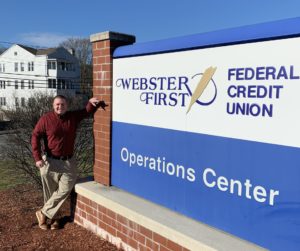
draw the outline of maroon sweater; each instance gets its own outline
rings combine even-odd
[[[97,109],[89,102],[84,110],[71,111],[67,111],[64,115],[60,116],[53,112],[49,112],[43,115],[38,122],[35,127],[33,132],[31,141],[32,147],[33,156],[36,162],[42,159],[41,138],[44,142],[44,147],[43,151],[54,156],[66,156],[73,155],[75,139],[76,137],[76,130],[81,120],[88,116],[88,115]]]

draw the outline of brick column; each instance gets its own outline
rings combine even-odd
[[[108,106],[105,111],[98,109],[94,116],[94,134],[95,146],[94,169],[94,177],[95,181],[108,186],[110,185],[111,169],[111,133],[112,111],[112,79],[113,75],[112,73],[113,69],[112,65],[113,63],[112,56],[114,49],[120,46],[135,43],[135,37],[130,35],[122,34],[108,31],[106,32],[94,34],[90,36],[90,40],[93,46],[93,95],[101,100],[104,100]]]

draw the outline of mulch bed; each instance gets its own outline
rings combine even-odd
[[[8,190],[0,191],[0,250],[56,250],[75,250],[82,251],[89,250],[117,251],[118,249],[110,243],[102,239],[94,234],[72,222],[70,215],[70,203],[68,200],[63,206],[61,212],[62,217],[61,222],[62,228],[58,230],[41,230],[38,226],[35,212],[43,205],[42,192],[31,185],[22,185]]]

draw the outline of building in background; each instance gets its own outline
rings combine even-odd
[[[70,52],[63,47],[44,49],[36,49],[18,44],[14,44],[0,55],[0,108],[5,109],[13,109],[24,106],[32,96],[38,93],[47,94],[53,96],[60,94],[67,96],[74,96],[79,88],[80,72],[79,62],[72,51]]]

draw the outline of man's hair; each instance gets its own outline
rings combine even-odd
[[[58,99],[63,99],[67,102],[68,101],[66,97],[62,95],[56,95],[53,99],[53,103],[55,99],[60,98]]]

